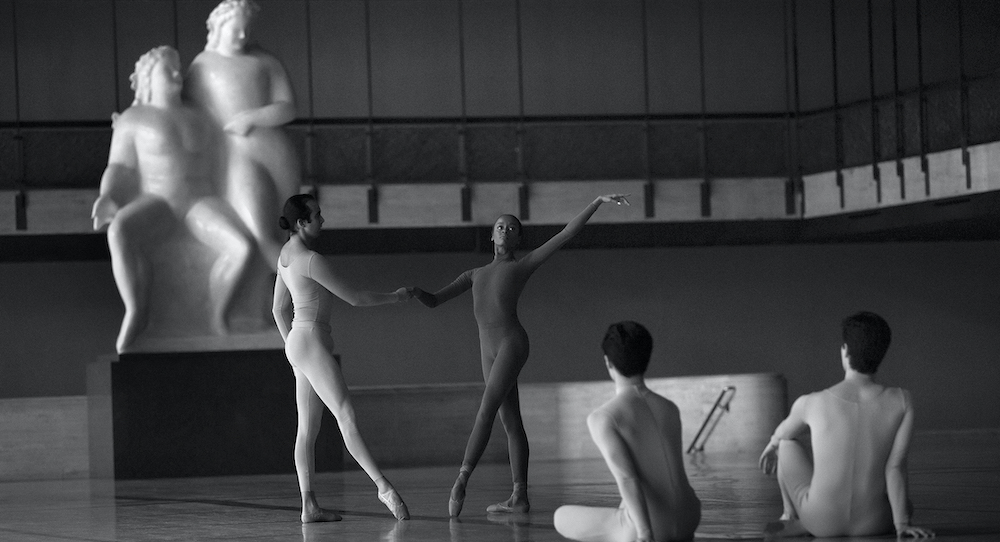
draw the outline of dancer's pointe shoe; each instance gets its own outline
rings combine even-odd
[[[302,511],[301,520],[303,524],[321,522],[333,522],[342,520],[341,516],[335,512],[321,509],[319,509],[310,512]]]
[[[459,516],[464,504],[467,477],[464,477],[460,474],[452,489],[449,500],[449,516],[453,518]]]
[[[389,510],[397,520],[408,520],[410,517],[407,507],[398,493],[394,488],[391,488],[384,493],[377,493],[379,499]]]
[[[488,506],[486,510],[489,513],[511,514],[516,513],[527,513],[530,509],[530,503],[525,500],[523,501],[515,501],[513,496],[506,501],[505,501]]]

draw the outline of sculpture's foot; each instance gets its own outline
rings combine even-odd
[[[116,341],[116,351],[120,353],[126,352],[135,340],[141,331],[145,328],[146,322],[135,314],[136,311],[131,311],[127,309]]]

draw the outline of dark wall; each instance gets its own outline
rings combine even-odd
[[[1000,283],[1000,242],[954,242],[765,246],[560,251],[535,274],[524,293],[519,312],[531,339],[532,353],[521,379],[528,382],[595,380],[606,378],[598,344],[608,323],[633,318],[650,326],[656,344],[650,376],[665,376],[773,371],[786,375],[792,397],[830,384],[842,376],[839,363],[839,319],[857,310],[873,310],[884,316],[894,328],[894,341],[879,378],[914,391],[920,429],[1000,427],[995,391],[1000,385]],[[0,353],[0,397],[85,394],[85,363],[112,350],[122,312],[108,262],[0,264]],[[350,385],[468,382],[481,380],[476,326],[471,315],[471,296],[467,294],[433,311],[413,303],[362,309],[339,304],[334,317],[334,335]],[[331,257],[339,269],[364,286],[383,290],[413,283],[431,290],[445,285],[465,269],[487,263],[489,255],[464,253]]]
[[[792,0],[573,0],[262,0],[263,15],[252,35],[284,62],[298,96],[299,120],[294,132],[309,183],[480,181],[515,179],[575,179],[782,176],[823,171],[1000,139],[999,3],[991,0],[897,0],[894,13],[890,2]],[[110,141],[109,115],[132,102],[128,78],[139,55],[157,44],[174,44],[187,63],[205,46],[205,20],[216,0],[0,0],[0,188],[97,187]],[[463,117],[474,121],[460,145]],[[370,119],[376,126],[369,143],[365,130]],[[645,116],[653,118],[646,138]]]

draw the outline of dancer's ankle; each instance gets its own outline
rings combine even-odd
[[[393,489],[394,487],[388,480],[385,476],[382,476],[375,481],[377,488],[378,493],[383,494]]]

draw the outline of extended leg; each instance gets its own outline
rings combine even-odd
[[[511,497],[505,501],[489,506],[486,512],[497,513],[527,512],[530,508],[527,492],[527,480],[529,449],[527,437],[524,428],[519,403],[518,389],[515,383],[500,408],[499,412],[508,440],[508,450],[511,466],[513,489]]]
[[[151,273],[146,251],[155,241],[163,238],[173,229],[176,219],[165,201],[151,196],[142,196],[120,210],[108,228],[107,235],[113,275],[125,308],[125,313],[116,344],[117,352],[124,352],[148,324],[148,304],[151,288]]]
[[[212,317],[213,327],[218,335],[228,333],[227,317],[234,295],[244,276],[254,248],[252,236],[225,202],[217,198],[207,198],[194,205],[186,218],[193,235],[200,241],[216,250],[219,254],[211,269],[209,280],[209,291],[212,298]]]
[[[302,362],[296,362],[296,366],[308,379],[313,389],[337,420],[346,447],[354,458],[377,486],[380,500],[387,505],[397,519],[407,519],[409,515],[405,505],[392,486],[382,474],[361,436],[356,423],[355,414],[339,365],[326,345],[319,341],[320,331],[310,330],[310,334],[316,337],[312,340],[298,340],[299,335],[289,337],[287,348],[300,348],[304,354]]]
[[[807,449],[798,442],[793,440],[783,440],[779,442],[778,454],[777,477],[783,501],[783,513],[779,521],[768,524],[765,528],[765,533],[771,537],[787,537],[808,536],[808,532],[799,520],[799,513],[801,505],[808,494],[813,472],[812,456]]]
[[[486,388],[477,415],[473,430],[468,441],[460,473],[452,490],[449,506],[450,516],[457,516],[461,509],[465,494],[465,489],[468,479],[485,450],[488,443],[493,424],[500,408],[510,391],[514,387],[518,375],[526,360],[526,350],[510,346],[504,342],[498,350],[494,361],[489,364],[488,353],[484,348],[484,374],[486,378]]]
[[[320,509],[311,485],[315,469],[315,444],[320,428],[323,404],[306,377],[299,370],[295,369],[296,389],[296,401],[298,421],[294,451],[294,459],[302,500],[301,522],[308,523],[330,521],[337,521],[342,518],[334,512]]]

